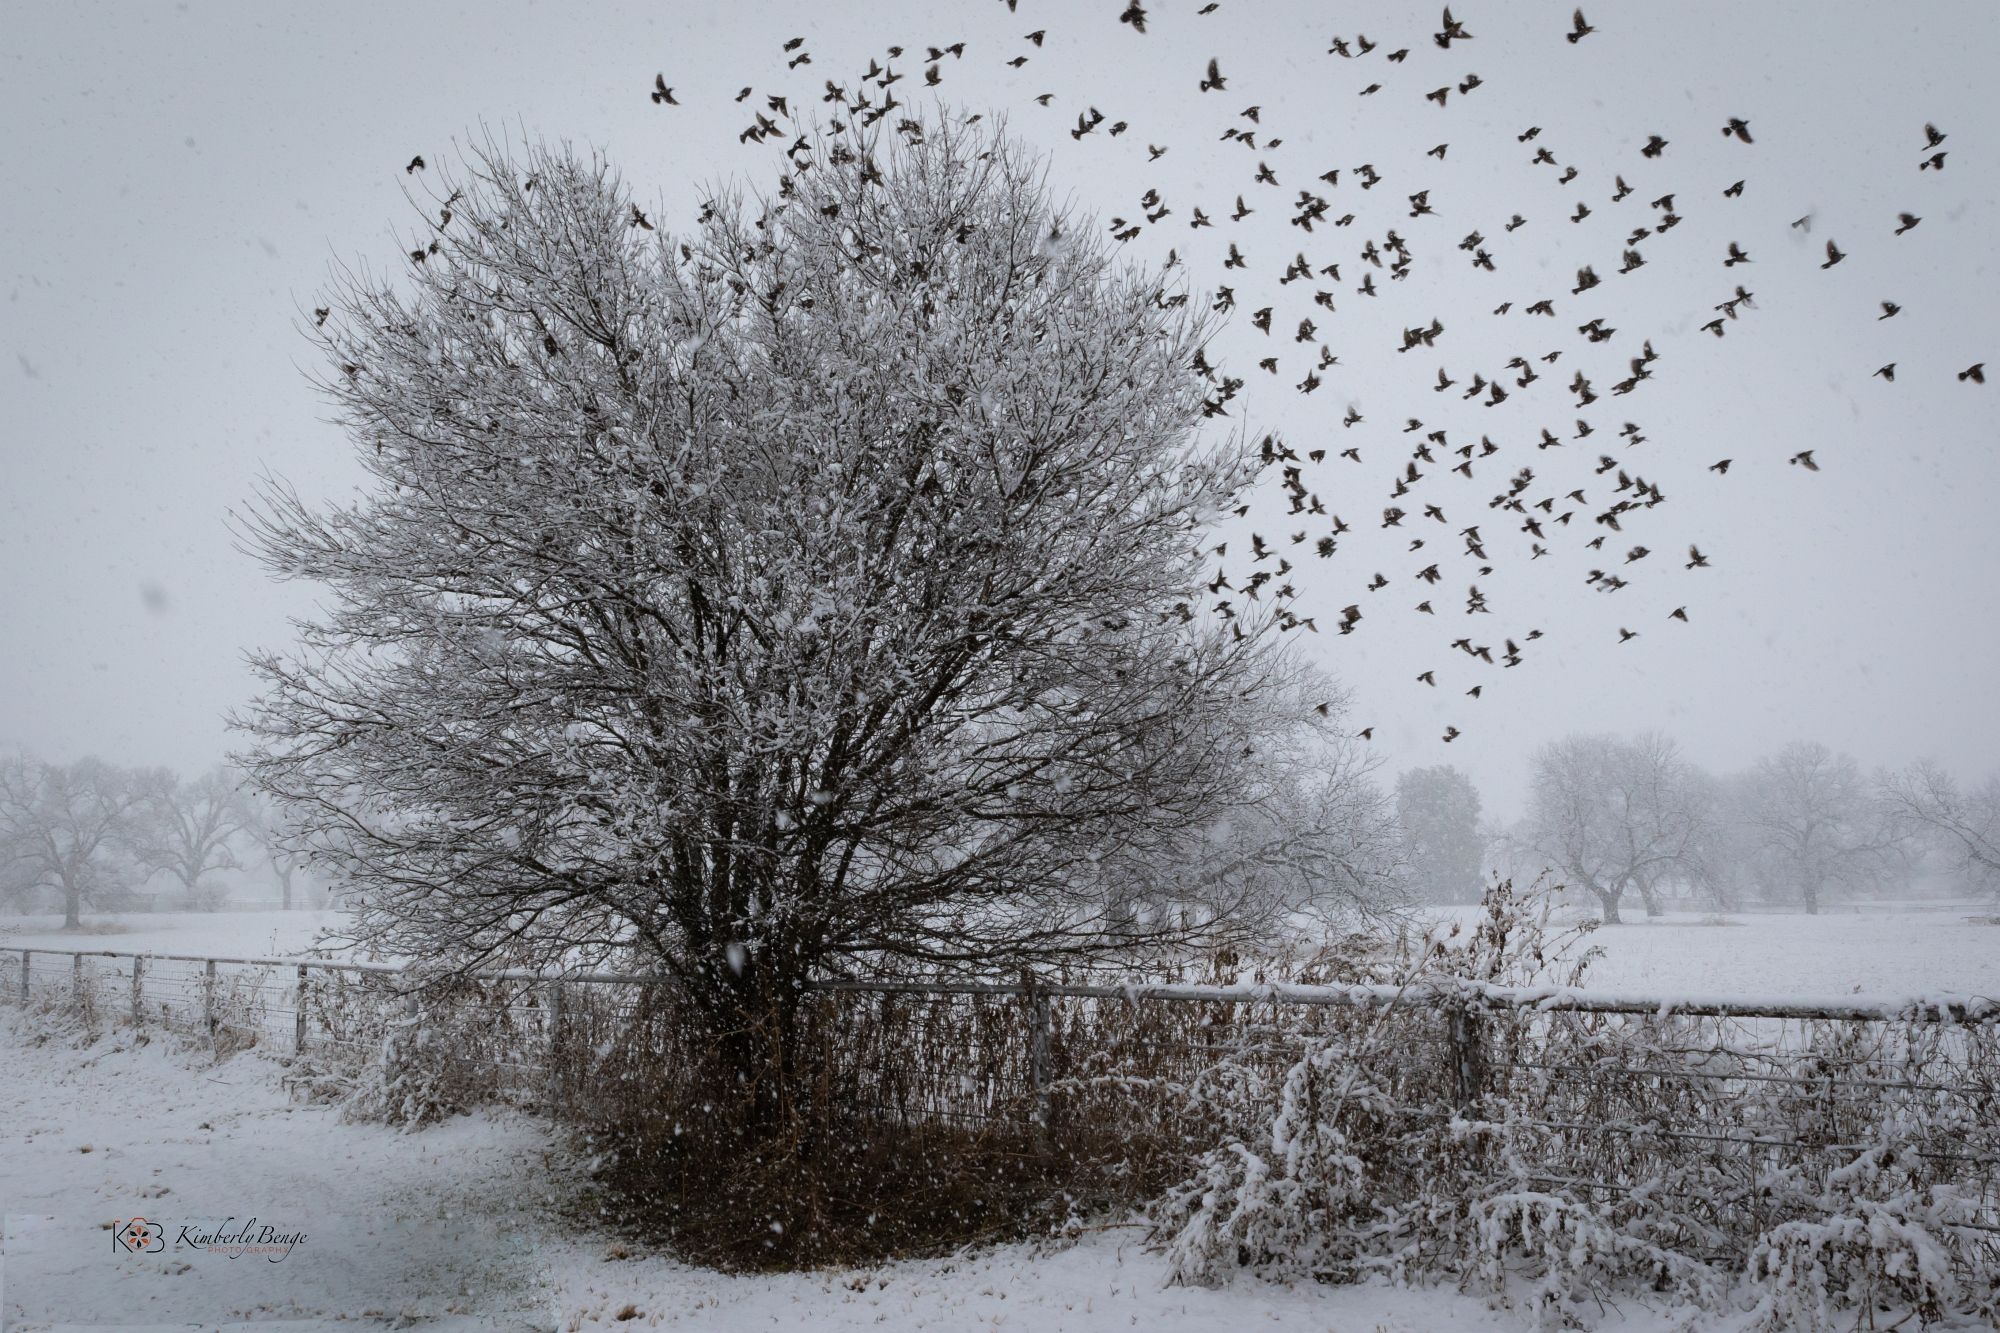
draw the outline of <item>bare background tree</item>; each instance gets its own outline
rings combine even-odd
[[[225,890],[212,879],[212,872],[242,868],[234,843],[246,833],[249,822],[235,776],[219,766],[191,779],[182,779],[167,769],[154,769],[135,775],[133,784],[139,797],[127,841],[140,865],[150,872],[163,872],[179,884],[189,906],[212,911],[222,904]]]
[[[1275,735],[1245,767],[1239,799],[1211,821],[1191,824],[1163,848],[1151,846],[1102,866],[1120,930],[1144,911],[1154,918],[1185,911],[1223,937],[1278,953],[1307,935],[1315,940],[1393,917],[1407,905],[1401,866],[1403,852],[1391,803],[1373,776],[1381,761],[1347,731],[1348,696],[1315,673],[1299,682],[1306,694],[1279,688],[1267,692]],[[1312,721],[1286,733],[1282,721],[1303,715]]]
[[[295,893],[305,877],[305,865],[282,820],[281,812],[268,800],[252,789],[239,788],[237,793],[242,817],[242,834],[263,856],[275,880],[282,910],[291,910],[295,904]]]
[[[879,135],[856,130],[800,148],[775,200],[718,199],[698,233],[680,242],[654,232],[607,165],[546,148],[477,150],[404,283],[347,280],[329,297],[324,384],[377,487],[351,504],[315,508],[272,486],[240,530],[274,575],[326,583],[330,607],[294,653],[256,656],[267,692],[243,720],[261,743],[245,760],[256,782],[310,830],[300,846],[339,869],[366,937],[393,951],[471,964],[500,951],[546,959],[628,950],[674,978],[726,1033],[792,1010],[808,976],[920,969],[998,971],[1084,958],[1140,941],[1110,923],[1095,871],[1105,860],[1155,853],[1246,803],[1255,755],[1293,725],[1258,702],[1290,673],[1272,630],[1290,617],[1266,595],[1223,624],[1193,618],[1201,534],[1257,471],[1254,445],[1204,428],[1222,404],[1194,366],[1206,326],[1159,278],[1115,266],[1090,228],[1048,204],[1034,163],[998,134],[943,120]],[[1212,936],[1232,923],[1148,922],[1154,942]]]
[[[1657,733],[1643,733],[1627,741],[1610,736],[1573,736],[1548,744],[1535,753],[1523,839],[1561,878],[1595,896],[1606,923],[1620,921],[1620,904],[1627,889],[1637,889],[1650,916],[1663,910],[1660,887],[1674,876],[1698,876],[1704,838],[1715,816],[1708,789],[1671,739]]]
[[[53,889],[60,899],[66,928],[79,926],[84,905],[101,903],[122,892],[132,877],[124,857],[135,831],[134,820],[143,795],[127,773],[92,757],[63,766],[18,755],[0,762],[0,861],[6,881],[19,892],[42,888]]]
[[[1402,839],[1402,851],[1412,896],[1425,901],[1451,903],[1478,902],[1487,840],[1480,827],[1480,798],[1470,778],[1448,764],[1405,771],[1396,782],[1396,816]]]
[[[1818,913],[1828,892],[1867,890],[1906,869],[1904,849],[1908,837],[1892,818],[1890,810],[1863,777],[1855,760],[1816,742],[1795,742],[1754,765],[1742,794],[1741,817],[1756,838],[1756,849],[1769,857],[1789,894],[1811,914]]]
[[[1884,774],[1877,782],[1883,797],[1901,816],[1927,831],[1946,847],[1968,881],[1990,892],[2000,892],[2000,774],[1991,775],[1969,790],[1962,790],[1955,777],[1930,760],[1919,760],[1901,771]]]

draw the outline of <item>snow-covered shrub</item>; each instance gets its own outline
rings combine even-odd
[[[1276,1111],[1260,1134],[1243,1134],[1237,1126],[1225,1130],[1225,1142],[1203,1155],[1196,1175],[1168,1196],[1161,1209],[1169,1262],[1178,1280],[1208,1285],[1240,1266],[1252,1266],[1279,1280],[1352,1278],[1361,1233],[1372,1210],[1369,1172],[1348,1131],[1385,1108],[1386,1099],[1344,1041],[1320,1041],[1287,1071],[1275,1095]],[[1260,1077],[1252,1073],[1223,1094],[1236,1103],[1238,1126],[1245,1118],[1240,1113],[1271,1095]]]
[[[1950,1249],[1952,1224],[1969,1219],[1969,1209],[1946,1187],[1922,1187],[1920,1158],[1908,1145],[1879,1145],[1863,1151],[1850,1163],[1829,1173],[1813,1214],[1781,1222],[1758,1237],[1750,1256],[1747,1279],[1759,1293],[1756,1327],[1773,1331],[1876,1327],[1877,1313],[1891,1313],[1892,1322],[1913,1313],[1928,1324],[1958,1304],[1959,1291]]]
[[[505,1052],[505,1000],[472,983],[441,981],[410,991],[401,1012],[386,1020],[377,1056],[355,1081],[344,1109],[350,1119],[378,1120],[414,1131],[496,1099],[504,1090],[496,1076],[496,1057]]]
[[[446,1073],[443,1047],[418,1008],[390,1021],[375,1060],[352,1089],[346,1109],[351,1119],[379,1120],[412,1130],[447,1118],[465,1108],[452,1093],[455,1081]]]
[[[1476,1201],[1470,1210],[1477,1227],[1480,1272],[1494,1292],[1531,1311],[1539,1328],[1581,1327],[1589,1311],[1603,1308],[1603,1298],[1621,1287],[1667,1293],[1679,1302],[1712,1308],[1725,1290],[1720,1275],[1704,1264],[1635,1234],[1633,1208],[1582,1201],[1565,1195],[1530,1191],[1512,1191]]]
[[[1336,1008],[1280,1074],[1268,1073],[1269,1049],[1252,1041],[1181,1091],[1218,1129],[1218,1142],[1198,1157],[1194,1172],[1155,1206],[1154,1225],[1177,1281],[1210,1284],[1242,1266],[1279,1279],[1349,1280],[1366,1268],[1407,1276],[1449,1250],[1465,1252],[1475,1231],[1470,1208],[1497,1152],[1493,1134],[1464,1133],[1465,1122],[1441,1114],[1464,1097],[1481,1057],[1467,1025],[1477,986],[1539,979],[1564,957],[1569,941],[1550,928],[1551,894],[1518,895],[1505,883],[1489,891],[1483,916],[1470,932],[1455,925],[1391,968],[1392,981],[1423,997],[1372,1008]],[[1464,1004],[1447,1013],[1427,997],[1464,987]],[[1459,1042],[1456,1061],[1439,1057]]]
[[[1208,1072],[1157,1089],[1207,1126],[1206,1148],[1154,1207],[1155,1236],[1180,1281],[1214,1284],[1243,1269],[1271,1278],[1337,1280],[1372,1271],[1398,1281],[1475,1280],[1546,1327],[1587,1325],[1596,1309],[1627,1297],[1718,1310],[1733,1301],[1772,1331],[1990,1315],[2000,1303],[2000,1246],[1993,1241],[1992,1168],[2000,1077],[2000,1029],[1981,1013],[1962,1023],[1921,1005],[1905,1017],[1736,1017],[1688,999],[1639,1013],[1572,1002],[1583,964],[1549,928],[1548,898],[1497,887],[1476,927],[1432,940],[1428,952],[1398,968],[1392,1003],[1280,1008],[1276,1024],[1243,1024]]]

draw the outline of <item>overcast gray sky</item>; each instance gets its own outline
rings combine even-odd
[[[1585,40],[1565,43],[1571,5],[1468,0],[1453,9],[1475,39],[1438,50],[1435,6],[1156,3],[1145,36],[1119,24],[1120,0],[846,4],[561,6],[496,0],[475,6],[77,3],[16,9],[0,36],[0,288],[0,746],[200,768],[230,744],[220,717],[246,694],[242,647],[281,641],[307,590],[273,585],[233,550],[222,520],[261,469],[336,494],[359,477],[300,374],[310,350],[294,326],[336,258],[392,265],[416,222],[402,195],[412,153],[440,161],[480,126],[603,148],[666,227],[686,225],[708,183],[733,174],[769,186],[776,153],[737,146],[737,133],[771,91],[816,108],[822,78],[850,83],[872,53],[966,41],[938,91],[960,107],[997,113],[1051,155],[1052,181],[1088,211],[1137,219],[1148,186],[1176,211],[1131,246],[1154,263],[1176,246],[1202,288],[1230,279],[1245,304],[1280,308],[1268,343],[1240,312],[1218,349],[1253,384],[1236,405],[1253,424],[1329,454],[1306,479],[1356,529],[1333,562],[1300,559],[1301,610],[1329,629],[1350,601],[1367,611],[1361,632],[1314,642],[1395,765],[1453,761],[1473,772],[1496,813],[1513,814],[1532,745],[1565,731],[1662,727],[1721,770],[1801,735],[1823,739],[1874,764],[1930,754],[1968,775],[2000,767],[2000,714],[1995,707],[2000,282],[1990,261],[2000,8],[1988,3],[1595,4]],[[1448,511],[1418,559],[1378,526],[1409,418],[1504,446],[1470,481],[1439,473],[1409,498]],[[1520,465],[1538,472],[1528,498],[1584,484],[1591,502],[1545,561],[1486,502]],[[1669,495],[1595,554],[1578,549],[1607,490],[1590,472],[1600,444]],[[1647,337],[1660,353],[1653,381],[1586,414],[1602,434],[1546,452],[1531,447],[1542,425],[1572,436],[1568,374],[1587,363],[1601,394]],[[1558,348],[1565,358],[1501,410],[1428,391],[1440,365],[1458,380]],[[1396,226],[1419,254],[1412,278],[1373,300],[1354,294],[1361,244]],[[1670,190],[1685,224],[1644,244],[1648,267],[1615,277],[1624,231],[1659,216],[1646,202]],[[1275,278],[1298,249],[1344,271],[1330,313]],[[1467,619],[1460,526],[1483,522],[1496,573],[1476,578],[1496,611]],[[1491,643],[1544,629],[1520,670],[1482,667],[1445,646],[1468,630]],[[1312,354],[1290,331],[1308,313],[1341,363],[1310,398],[1292,391]],[[1302,186],[1363,217],[1351,230],[1286,225]],[[1655,551],[1608,597],[1581,582],[1638,541]],[[1699,330],[1740,279],[1758,298],[1720,341]],[[1435,349],[1400,357],[1400,330],[1436,315],[1449,326]],[[1094,104],[1131,131],[1071,140],[1076,114]],[[1946,170],[1919,172],[1926,120],[1948,131]],[[1274,541],[1297,529],[1273,497],[1251,519]],[[1455,244],[1477,228],[1497,271],[1475,271]],[[1575,267],[1590,262],[1608,281],[1588,299],[1569,298]],[[1422,93],[1473,74],[1483,83],[1437,108]],[[1592,349],[1574,326],[1597,313],[1620,335]],[[1580,173],[1569,185],[1529,156],[1542,145]],[[1329,37],[1380,43],[1352,62],[1327,54]],[[645,94],[661,71],[684,106],[656,107]],[[796,35],[814,63],[788,72],[779,44]],[[1208,57],[1221,60],[1227,90],[1196,90]],[[1958,383],[1955,372],[1985,357],[1997,383]],[[1407,195],[1428,187],[1436,216],[1408,218]],[[1253,261],[1237,275],[1217,268],[1231,240]],[[1752,122],[1752,146],[1718,133],[1730,115]],[[904,57],[899,91],[915,96],[924,62]],[[1431,557],[1447,569],[1435,591],[1410,578]],[[1690,540],[1714,558],[1707,572],[1679,567]],[[1255,152],[1217,137],[1233,124],[1259,133]],[[1547,295],[1560,317],[1533,321],[1520,309]],[[1353,169],[1367,161],[1386,179],[1361,193]],[[1258,212],[1238,225],[1224,219],[1240,192]],[[1899,209],[1925,218],[1908,236],[1891,236]],[[1800,448],[1816,450],[1818,475],[1785,463]],[[1657,161],[1639,156],[1648,133],[1671,141]],[[1828,236],[1850,257],[1821,271]],[[1724,271],[1730,239],[1754,262]],[[1185,226],[1198,203],[1218,227]],[[1615,443],[1629,419],[1647,443]],[[1610,203],[1614,172],[1636,192]],[[1282,187],[1251,181],[1268,160]]]

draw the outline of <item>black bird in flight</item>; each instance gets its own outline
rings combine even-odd
[[[1145,26],[1147,17],[1146,11],[1136,0],[1132,1],[1120,15],[1120,22],[1133,26],[1136,31],[1142,34],[1147,30]]]
[[[1574,11],[1571,30],[1567,35],[1567,41],[1573,45],[1579,42],[1582,38],[1595,30],[1593,26],[1587,23],[1581,9],[1579,8]]]
[[[1900,212],[1898,216],[1899,225],[1893,234],[1901,235],[1918,225],[1922,218],[1907,212]]]
[[[681,105],[674,96],[672,88],[665,84],[663,75],[656,75],[655,86],[650,95],[651,101],[656,104]]]
[[[1826,243],[1826,252],[1828,257],[1820,267],[1824,269],[1829,269],[1846,257],[1830,238]]]
[[[1817,472],[1819,468],[1813,457],[1813,450],[1804,450],[1796,454],[1788,461],[1793,464],[1804,466],[1807,470]]]
[[[1969,380],[1974,383],[1985,384],[1984,363],[1980,362],[1972,365],[1957,374],[1957,379],[1962,382]]]
[[[1753,142],[1752,137],[1749,132],[1748,122],[1740,118],[1731,117],[1721,131],[1725,137],[1734,136],[1747,145]]]
[[[1207,64],[1206,76],[1201,82],[1199,86],[1200,91],[1223,90],[1226,86],[1226,82],[1219,69],[1218,61],[1214,58],[1210,58]]]
[[[424,159],[420,154],[412,158],[406,167],[406,175],[426,168],[426,163]]]
[[[1697,546],[1691,544],[1689,548],[1689,559],[1684,567],[1688,569],[1704,568],[1708,567],[1708,561],[1706,556],[1700,552]]]

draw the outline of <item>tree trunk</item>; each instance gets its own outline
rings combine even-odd
[[[288,911],[292,909],[293,872],[290,868],[280,866],[279,874],[282,908]]]
[[[1622,881],[1608,888],[1591,883],[1589,887],[1599,900],[1601,908],[1601,919],[1604,924],[1621,924],[1619,905],[1624,886]]]
[[[65,880],[63,884],[65,918],[64,929],[80,928],[80,886],[73,880]]]
[[[1808,915],[1817,915],[1819,910],[1819,883],[1815,880],[1809,879],[1802,885],[1805,910]]]
[[[1657,918],[1663,915],[1663,908],[1650,876],[1641,873],[1635,879],[1644,904],[1645,914],[1648,918]]]
[[[689,997],[709,1035],[717,1100],[735,1112],[745,1139],[752,1142],[784,1132],[792,1120],[797,1095],[802,1089],[800,1005],[805,989],[756,954],[746,954],[737,965],[719,970],[708,985],[690,989]]]

